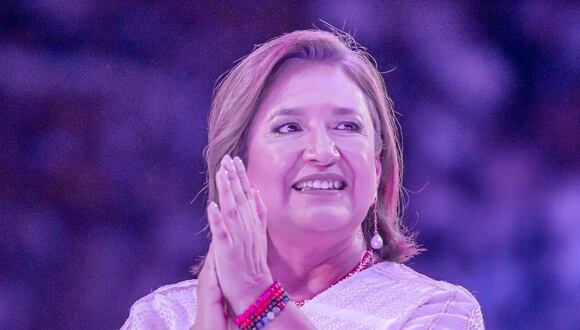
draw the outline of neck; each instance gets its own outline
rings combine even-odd
[[[268,263],[273,277],[281,282],[294,300],[300,300],[309,299],[330,287],[336,281],[353,269],[360,261],[361,255],[366,249],[366,244],[361,235],[351,235],[351,236],[329,245],[325,240],[320,237],[303,238],[299,240],[293,239],[278,239],[269,237],[268,244]]]

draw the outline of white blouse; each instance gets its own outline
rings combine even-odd
[[[301,309],[314,325],[319,329],[471,329],[485,329],[480,307],[476,299],[464,288],[441,281],[436,281],[426,276],[422,275],[403,265],[391,262],[382,262],[338,283],[310,300]],[[196,296],[197,280],[188,280],[175,284],[164,286],[137,301],[132,307],[129,317],[121,329],[188,329],[193,325],[196,315]]]

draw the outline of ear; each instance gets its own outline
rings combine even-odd
[[[375,165],[376,179],[377,189],[379,187],[382,171],[382,164],[380,155],[376,155],[375,158]]]

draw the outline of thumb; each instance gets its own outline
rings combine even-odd
[[[219,287],[219,283],[216,274],[215,266],[215,262],[213,248],[214,243],[211,241],[208,252],[204,260],[204,264],[199,275],[198,279],[199,283],[199,287],[203,290],[210,290],[214,288]]]
[[[264,230],[266,229],[266,225],[267,225],[266,221],[267,217],[266,218],[267,210],[265,204],[261,196],[261,194],[257,186],[253,185],[252,186],[251,191],[255,202],[256,208],[256,210],[262,226]]]

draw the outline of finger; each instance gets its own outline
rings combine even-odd
[[[231,244],[231,236],[228,228],[223,220],[222,215],[216,203],[211,201],[207,208],[208,221],[212,235],[212,239],[218,242],[217,244],[223,243]]]
[[[212,264],[213,262],[212,258],[214,257],[210,256],[211,252],[211,242],[210,244],[210,248],[206,256],[203,260],[203,266],[199,274],[199,275],[198,279],[200,283],[206,284],[210,284],[211,282],[211,274],[213,266]],[[204,288],[207,286],[203,285],[200,287]]]
[[[251,185],[249,181],[249,179],[247,175],[247,171],[243,162],[240,157],[236,156],[235,158],[234,156],[234,162],[237,172],[239,178],[241,183],[242,188],[246,195],[249,197],[251,196]]]
[[[228,172],[228,177],[230,182],[231,188],[232,193],[237,204],[245,208],[248,204],[248,199],[249,197],[243,189],[240,179],[239,175],[238,170],[232,159],[229,155],[225,155],[222,161],[222,166],[225,167]]]
[[[224,313],[224,318],[221,320],[223,324],[227,319],[227,315],[225,315],[225,309],[218,307],[223,304],[224,298],[223,293],[218,280],[215,262],[214,242],[210,242],[210,247],[204,261],[204,265],[198,278],[197,292],[198,310],[198,320],[196,320],[197,325],[202,329],[213,328],[223,329],[225,327],[214,324],[221,321],[213,315],[219,315],[218,312]],[[211,317],[207,317],[207,315],[212,315]]]
[[[233,195],[230,180],[229,182],[228,172],[222,165],[216,174],[216,180],[220,203],[220,207],[219,208],[223,221],[232,235],[237,237],[245,231],[245,226],[240,219],[239,211]]]
[[[208,271],[208,278],[210,282],[210,283],[214,284],[219,287],[219,281],[216,273],[215,252],[214,243],[210,243],[210,247],[207,255],[205,261],[207,263]]]
[[[205,282],[207,279],[207,272],[208,274],[207,265],[207,255],[203,260],[203,265],[198,275],[198,279],[199,283],[205,283]]]
[[[234,162],[242,187],[242,188],[248,197],[249,204],[252,212],[256,212],[256,206],[252,191],[252,186],[250,183],[246,168],[243,162],[239,156],[234,157]]]
[[[267,216],[267,210],[264,202],[261,196],[261,194],[259,190],[256,186],[252,186],[252,192],[253,198],[255,202],[256,208],[257,213],[261,223],[263,229],[266,229],[267,224],[267,220],[266,214]]]
[[[212,273],[215,273],[215,264],[213,256],[211,252],[211,244],[208,253],[204,259],[204,263],[198,277],[198,296],[204,296],[210,293],[212,288],[216,286],[217,282],[215,275],[212,275]]]

